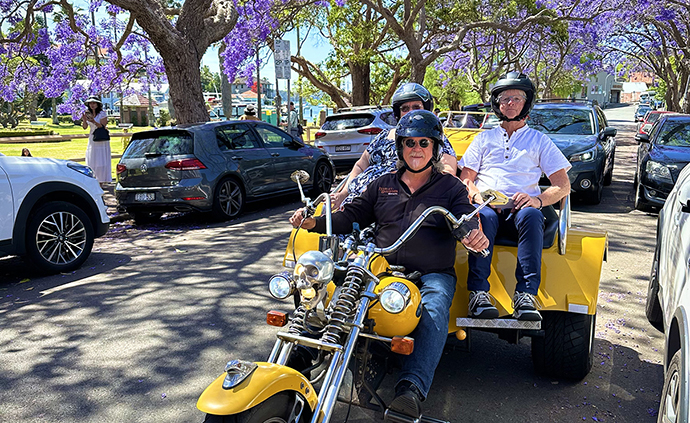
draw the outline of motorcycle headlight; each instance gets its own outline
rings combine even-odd
[[[646,163],[646,170],[648,178],[658,181],[663,182],[667,182],[673,184],[672,177],[670,171],[666,165],[651,160]]]
[[[295,266],[293,274],[297,282],[299,289],[307,288],[315,284],[323,284],[327,283],[332,279],[335,269],[335,265],[332,259],[322,252],[318,251],[310,251],[303,254],[298,260]]]
[[[596,148],[592,148],[584,152],[576,154],[570,156],[569,161],[572,162],[589,162],[595,159],[596,155]]]
[[[294,282],[289,272],[283,272],[273,276],[269,280],[269,291],[272,296],[277,299],[284,299],[288,297],[293,293],[294,289]]]
[[[410,301],[410,290],[406,285],[400,282],[395,282],[384,288],[379,297],[380,304],[384,310],[392,314],[397,314],[403,311]]]

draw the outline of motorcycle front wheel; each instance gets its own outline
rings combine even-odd
[[[207,414],[204,423],[287,423],[294,408],[294,404],[295,394],[285,392],[281,392],[269,398],[263,402],[252,408],[236,415],[222,416]],[[309,420],[305,418],[308,410],[308,405],[302,414],[302,418],[298,421],[303,422]]]

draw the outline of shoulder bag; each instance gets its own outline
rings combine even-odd
[[[110,139],[109,131],[104,127],[99,127],[94,130],[93,135],[93,141],[109,141]]]

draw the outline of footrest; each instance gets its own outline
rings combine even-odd
[[[422,415],[421,418],[417,419],[403,414],[398,413],[389,409],[385,411],[384,420],[386,421],[396,423],[451,423],[444,420],[441,420],[426,416]]]
[[[537,330],[541,329],[541,321],[530,321],[518,320],[513,318],[495,319],[485,319],[463,318],[456,318],[456,326],[467,328],[495,328],[504,329],[527,330]]]

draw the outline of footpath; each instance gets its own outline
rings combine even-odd
[[[114,194],[115,182],[107,183],[103,188],[105,192],[104,196],[103,194],[104,201],[107,207],[107,212],[110,219],[111,223],[121,222],[127,220],[131,218],[128,213],[122,213],[117,210],[117,201]]]

